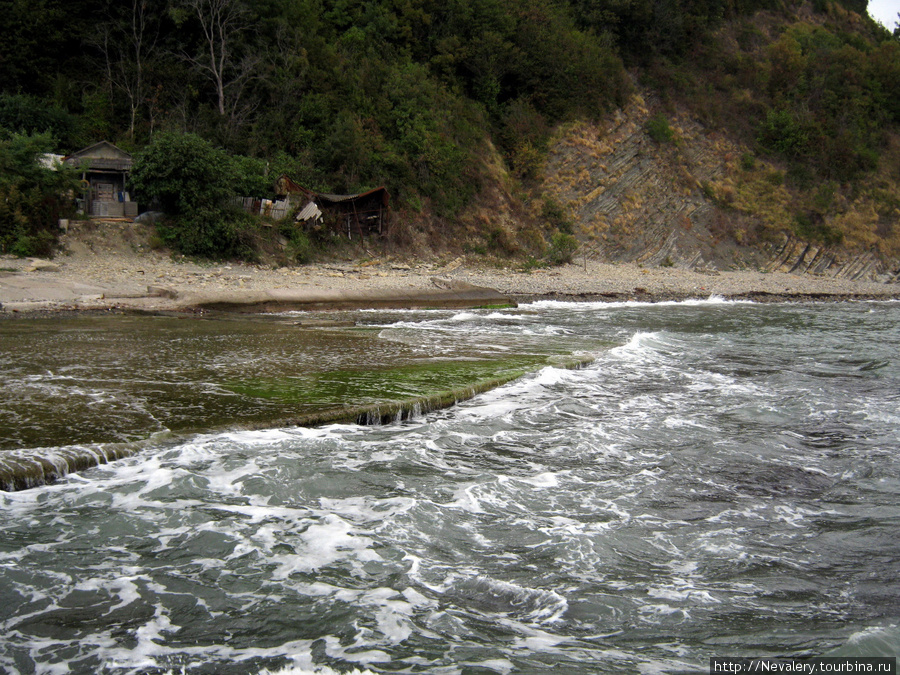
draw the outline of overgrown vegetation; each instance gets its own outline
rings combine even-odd
[[[40,156],[52,149],[53,141],[49,133],[30,135],[6,132],[0,128],[0,252],[21,256],[48,255],[55,240],[58,220],[61,216],[68,215],[72,209],[68,195],[77,187],[77,180],[74,174],[65,170],[55,171],[39,162]]]
[[[656,142],[661,144],[671,142],[675,139],[674,132],[670,126],[668,121],[664,115],[659,114],[649,119],[645,125],[645,129],[648,135]]]
[[[737,140],[754,151],[741,156],[738,166],[713,189],[717,202],[759,218],[764,237],[780,231],[828,246],[842,244],[874,250],[888,256],[900,255],[899,212],[892,205],[898,195],[897,136],[900,131],[900,23],[892,34],[865,17],[865,1],[855,2],[815,2],[811,15],[792,2],[758,3],[759,12],[743,12],[725,19],[717,30],[695,44],[689,59],[655,54],[646,65],[643,77],[662,94],[665,105],[685,107],[711,127],[725,129]]]
[[[41,0],[40,4],[0,0],[0,139],[39,138],[42,151],[68,152],[105,138],[138,155],[133,188],[143,200],[156,199],[171,216],[160,235],[186,253],[211,256],[245,255],[254,225],[223,207],[225,193],[264,196],[272,177],[284,172],[311,188],[326,192],[355,192],[386,185],[396,210],[413,222],[398,239],[413,241],[424,225],[453,242],[452,230],[490,182],[499,180],[485,159],[497,148],[521,201],[541,198],[541,173],[551,130],[562,121],[601,116],[624,103],[632,87],[625,66],[634,68],[643,84],[662,95],[663,106],[685,105],[710,125],[742,138],[760,158],[784,164],[788,189],[806,194],[824,181],[836,186],[830,207],[801,197],[782,227],[815,234],[838,213],[835,205],[857,197],[858,186],[878,174],[887,160],[885,135],[900,126],[900,39],[863,18],[866,0],[814,1],[812,17],[791,0],[262,0],[250,3],[243,0]],[[32,176],[20,165],[1,178],[4,250],[39,250],[55,214],[44,202],[51,179]],[[464,245],[505,256],[567,249],[555,234],[574,236],[551,212],[535,211],[522,237],[491,221]],[[649,120],[645,130],[660,145],[677,140],[667,112]],[[879,219],[887,219],[897,194],[893,176],[874,198]],[[310,241],[290,233],[292,255],[299,261],[310,256]]]
[[[157,228],[164,243],[185,254],[215,258],[248,257],[252,250],[248,237],[254,221],[241,211],[229,205],[230,197],[243,194],[265,194],[268,190],[261,162],[244,157],[232,157],[195,134],[159,133],[136,158],[130,181],[138,199],[163,210],[167,217]]]

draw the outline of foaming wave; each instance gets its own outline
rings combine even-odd
[[[141,672],[156,672],[162,662],[176,655],[187,660],[189,668],[220,663],[231,665],[256,659],[284,659],[285,655],[296,664],[274,671],[266,669],[259,671],[260,675],[267,674],[282,674],[309,673],[313,675],[331,675],[342,671],[334,671],[326,666],[315,666],[311,652],[312,640],[300,640],[292,641],[270,648],[233,648],[226,645],[213,645],[180,650],[166,647],[161,633],[177,631],[179,627],[172,625],[165,617],[157,616],[135,632],[139,642],[135,648],[109,648],[102,644],[93,649],[94,655],[100,658],[105,665],[104,671]],[[184,675],[188,670],[184,668],[165,671],[167,675]],[[376,675],[367,671],[355,671],[360,675]],[[39,672],[56,672],[43,669]],[[58,672],[71,672],[67,669]]]
[[[743,305],[758,304],[751,300],[741,299],[729,299],[717,294],[713,294],[705,299],[691,299],[668,303],[658,303],[663,305],[667,304],[671,305],[692,306],[715,305]]]
[[[472,312],[461,312],[449,318],[449,321],[456,323],[465,322],[471,321],[482,317],[479,315]]]
[[[349,671],[342,670],[338,671],[326,666],[308,668],[303,666],[289,666],[275,671],[266,669],[259,672],[259,675],[377,675],[369,670],[360,670],[355,668]],[[177,675],[173,672],[172,675]]]
[[[658,360],[667,351],[675,347],[671,340],[667,340],[661,332],[636,332],[627,343],[609,350],[610,355],[634,361]]]
[[[568,388],[579,383],[595,380],[599,372],[593,364],[582,368],[572,369],[548,366],[489,391],[483,393],[463,403],[455,410],[454,415],[462,420],[483,419],[498,420],[525,410],[535,410],[557,405],[559,401],[558,392],[560,388]]]
[[[698,299],[671,300],[656,302],[639,301],[635,300],[610,302],[604,301],[575,301],[539,300],[529,304],[528,308],[541,309],[563,308],[567,310],[574,310],[588,312],[607,309],[640,307],[645,308],[685,307],[715,305],[747,305],[758,304],[751,300],[741,299],[731,299],[712,293],[709,297]]]
[[[559,620],[569,607],[566,599],[555,591],[529,588],[505,581],[481,576],[470,578],[452,584],[446,593],[455,601],[465,607],[488,614],[501,614],[523,621],[542,624]]]
[[[571,382],[579,378],[578,371],[553,367],[546,367],[535,373],[531,380],[536,386],[547,387],[554,386],[562,383]]]
[[[655,332],[636,332],[631,338],[628,343],[619,347],[613,349],[611,352],[631,351],[635,351],[643,348],[647,340],[658,338],[661,333]]]
[[[851,634],[844,645],[827,654],[827,656],[858,657],[862,656],[871,657],[892,657],[900,653],[900,629],[894,623],[886,626],[873,626]]]

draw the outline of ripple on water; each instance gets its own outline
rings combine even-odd
[[[708,303],[665,307],[544,305],[522,312],[450,313],[422,320],[421,345],[478,330],[477,341],[525,326],[535,335],[556,326],[586,342],[618,339],[621,348],[600,353],[596,364],[580,372],[547,368],[459,406],[401,423],[366,429],[352,425],[207,434],[157,447],[36,491],[0,494],[0,671],[141,673],[524,672],[674,672],[706,669],[710,655],[891,655],[897,652],[898,547],[897,360],[896,318],[850,306],[730,306]],[[846,342],[866,351],[865,359],[829,358]],[[415,341],[417,320],[384,329]],[[852,375],[823,377],[807,358]]]

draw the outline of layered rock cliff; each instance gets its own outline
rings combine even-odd
[[[579,123],[560,130],[554,139],[544,171],[544,190],[566,208],[577,226],[576,233],[592,256],[608,261],[634,261],[650,266],[677,266],[698,269],[763,269],[855,279],[896,280],[900,274],[900,261],[871,242],[850,237],[840,246],[807,241],[795,233],[795,197],[784,185],[784,170],[773,162],[757,156],[720,130],[708,128],[685,111],[666,109],[647,92],[634,96],[626,106],[598,124]],[[842,205],[834,219],[837,227],[842,219],[871,220],[866,231],[878,228],[878,215],[863,201]]]

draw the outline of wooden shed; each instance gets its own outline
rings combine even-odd
[[[298,206],[298,219],[310,224],[320,222],[326,227],[351,237],[376,234],[380,235],[386,232],[389,214],[389,192],[382,186],[363,193],[344,195],[318,193],[298,184],[285,174],[276,179],[275,191],[278,196],[289,200]],[[309,204],[314,204],[316,208],[310,208]]]
[[[81,171],[84,204],[83,208],[85,213],[93,217],[133,217],[137,215],[138,207],[137,203],[131,201],[126,189],[127,178],[133,164],[133,159],[131,155],[108,141],[102,141],[64,157],[63,163]]]

